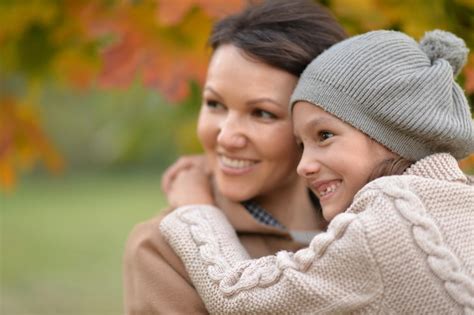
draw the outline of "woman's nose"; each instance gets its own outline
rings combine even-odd
[[[238,118],[229,115],[228,117],[221,122],[218,136],[217,140],[218,144],[227,149],[240,149],[246,146],[247,140],[244,129],[242,125]]]
[[[315,175],[319,172],[321,168],[321,164],[320,163],[315,157],[308,153],[303,152],[303,154],[299,163],[297,167],[297,171],[298,175],[304,178],[309,178]]]

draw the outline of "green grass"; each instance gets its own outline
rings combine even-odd
[[[23,180],[14,193],[7,196],[0,194],[1,234],[1,287],[0,314],[122,314],[122,257],[125,240],[133,225],[156,214],[165,204],[159,188],[159,173],[143,173],[123,174],[106,173],[98,174],[78,174],[55,178],[40,177]]]

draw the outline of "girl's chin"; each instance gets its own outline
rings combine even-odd
[[[323,207],[322,213],[325,220],[329,222],[340,213],[344,212],[344,210],[341,211],[341,210],[333,208],[334,207]]]

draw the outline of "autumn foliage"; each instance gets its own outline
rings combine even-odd
[[[47,82],[54,82],[81,89],[87,89],[93,86],[105,89],[127,88],[137,80],[147,87],[157,90],[171,103],[179,103],[186,99],[190,92],[190,82],[203,83],[209,52],[205,44],[213,21],[225,15],[239,10],[246,4],[246,0],[121,0],[113,1],[83,0],[79,1],[33,0],[29,1],[12,1],[0,4],[0,48],[0,189],[11,189],[19,172],[31,170],[39,161],[52,171],[60,171],[64,165],[64,161],[41,127],[41,117],[38,108],[42,101],[42,86]],[[467,0],[384,1],[380,0],[330,0],[323,3],[329,6],[351,34],[361,33],[372,29],[387,28],[400,29],[418,38],[427,30],[440,28],[452,31],[465,39],[469,47],[474,45],[474,2]],[[460,81],[471,98],[474,93],[474,55],[471,54]],[[472,156],[461,163],[466,170],[474,168],[474,157]]]

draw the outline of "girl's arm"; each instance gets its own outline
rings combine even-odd
[[[173,175],[173,179],[169,182],[167,190],[165,191],[170,207],[177,207],[192,204],[214,204],[214,200],[212,190],[209,174],[200,167],[195,165],[190,165],[186,168],[181,169]]]
[[[355,214],[343,214],[336,217],[329,226],[328,231],[315,237],[308,248],[299,251],[294,254],[283,251],[271,256],[250,260],[237,238],[234,230],[220,210],[212,206],[197,205],[179,208],[163,220],[160,227],[164,236],[184,263],[192,281],[210,313],[336,313],[341,313],[364,309],[382,293],[381,279],[374,259],[368,246],[363,227]]]
[[[192,167],[196,167],[201,170],[207,175],[210,175],[210,171],[208,166],[207,159],[202,153],[197,155],[190,155],[182,156],[166,169],[162,176],[161,183],[161,187],[163,192],[167,193],[171,190],[171,186],[177,175],[183,170],[188,169]]]

